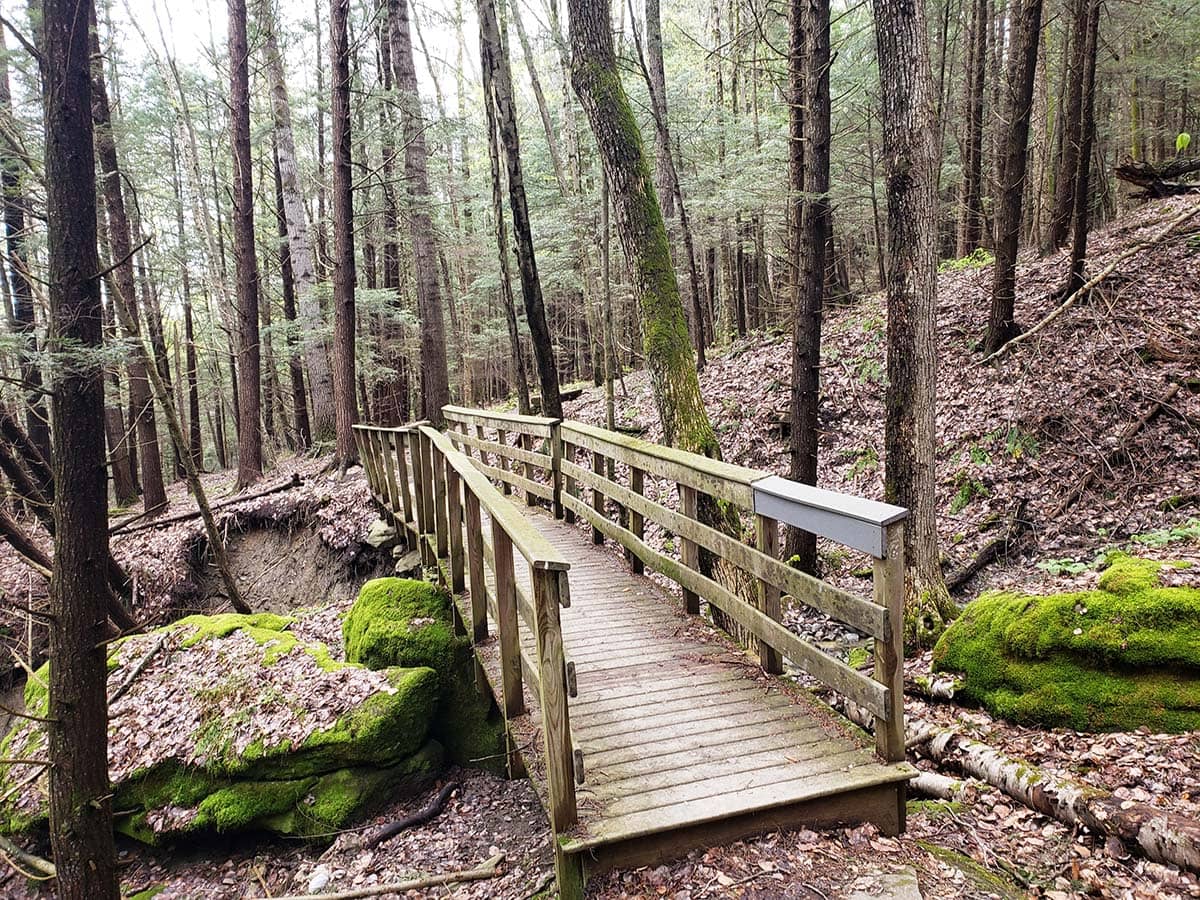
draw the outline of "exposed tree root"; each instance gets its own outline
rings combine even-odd
[[[947,577],[947,588],[952,593],[957,592],[988,565],[1012,552],[1032,526],[1025,516],[1025,512],[1028,502],[1026,498],[1020,498],[1013,510],[1003,533],[985,544],[971,560],[960,569]]]
[[[459,785],[455,782],[448,782],[424,807],[412,814],[383,826],[369,839],[365,842],[365,846],[369,848],[375,847],[405,830],[425,823],[439,815],[452,793]]]

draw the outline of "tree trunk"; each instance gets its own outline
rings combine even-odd
[[[26,431],[44,457],[49,460],[51,454],[49,422],[42,390],[42,372],[36,361],[38,349],[33,298],[33,286],[27,262],[26,235],[26,204],[21,175],[21,164],[14,154],[5,152],[0,163],[3,193],[3,212],[12,300],[11,317],[15,332],[23,341],[18,360],[25,400]],[[8,55],[3,36],[4,29],[0,29],[0,111],[11,118],[12,108],[7,59]]]
[[[290,106],[283,60],[279,47],[270,0],[259,0],[259,17],[262,30],[271,99],[288,248],[300,327],[299,341],[308,371],[308,395],[312,405],[311,430],[313,441],[328,442],[336,436],[336,421],[332,376],[324,323],[316,293],[317,279],[309,230],[299,178]]]
[[[190,275],[187,251],[187,235],[184,222],[184,208],[178,155],[173,132],[170,137],[172,164],[172,183],[175,199],[176,224],[179,256],[183,305],[187,395],[188,450],[197,469],[204,470],[204,460],[200,414],[198,371]]]
[[[994,267],[990,317],[984,344],[985,353],[994,352],[1015,334],[1015,283],[1028,155],[1028,138],[1041,24],[1042,0],[1021,0],[1016,41],[1010,50],[1006,78],[1004,117],[1007,127],[1002,146],[1003,155],[999,169],[1001,189],[996,219],[996,259]]]
[[[804,148],[792,146],[792,192],[803,192],[803,201],[792,215],[796,228],[791,249],[794,277],[791,419],[791,478],[804,484],[816,485],[819,438],[820,357],[822,321],[826,282],[826,254],[831,234],[831,212],[828,194],[830,174],[830,98],[829,94],[830,32],[829,0],[793,0],[791,7],[791,84],[802,88],[791,107],[793,142],[802,133]],[[787,543],[789,555],[797,556],[799,568],[810,574],[816,574],[817,561],[816,534],[789,527]],[[803,117],[806,130],[793,120]]]
[[[245,488],[262,477],[261,393],[259,307],[258,300],[259,282],[254,233],[254,218],[250,142],[247,20],[245,0],[228,0],[228,32],[230,63],[230,135],[233,171],[233,245],[235,261],[239,331],[238,356],[238,488]]]
[[[89,27],[95,17],[87,0],[43,0],[41,38],[45,141],[46,206],[48,229],[48,288],[54,352],[76,354],[76,363],[59,371],[52,396],[55,481],[55,554],[50,589],[50,674],[48,723],[50,837],[56,863],[58,896],[67,900],[116,900],[120,896],[112,824],[112,804],[107,762],[106,633],[108,532],[105,472],[103,370],[86,353],[98,353],[103,343],[103,318],[98,274],[95,163],[93,140]]]
[[[645,0],[646,64],[648,85],[653,104],[659,108],[655,117],[661,117],[664,125],[668,122],[666,115],[666,94],[660,0]],[[669,135],[665,127],[656,129],[656,185],[664,219],[675,218],[675,205],[672,150]]]
[[[285,342],[292,394],[294,437],[297,449],[303,451],[312,445],[312,436],[307,407],[307,400],[303,367],[295,331],[297,320],[294,273],[291,261],[290,246],[278,154],[274,158],[275,166],[274,171],[278,225],[280,238],[280,258],[283,310],[287,326]]]
[[[1087,254],[1090,201],[1090,167],[1095,131],[1095,87],[1100,11],[1100,0],[1080,0],[1086,8],[1085,15],[1084,58],[1081,76],[1083,80],[1080,116],[1080,145],[1077,166],[1074,176],[1072,226],[1073,237],[1069,270],[1063,296],[1069,296],[1082,289],[1085,283],[1084,270]]]
[[[333,176],[332,193],[335,249],[333,275],[334,326],[333,382],[336,417],[336,459],[341,472],[358,459],[352,427],[358,420],[355,369],[355,271],[351,169],[350,85],[348,29],[349,0],[331,0],[330,35],[332,102]]]
[[[1083,85],[1086,62],[1088,24],[1090,0],[1072,0],[1073,17],[1067,96],[1063,104],[1064,120],[1061,152],[1055,177],[1055,193],[1050,236],[1051,247],[1060,247],[1064,245],[1070,232],[1076,175],[1081,160],[1082,142]]]
[[[427,169],[426,128],[418,92],[408,14],[408,0],[387,0],[392,61],[401,112],[402,132],[405,144],[405,179],[408,199],[410,235],[413,250],[419,317],[421,322],[420,345],[422,416],[436,424],[442,423],[442,406],[449,404],[449,384],[444,319],[437,272],[437,256]]]
[[[924,6],[899,0],[873,0],[882,99],[883,153],[887,176],[888,266],[887,279],[887,389],[885,399],[885,498],[909,509],[912,517],[905,530],[906,556],[906,639],[930,644],[954,610],[941,573],[936,526],[935,414],[936,396],[936,232],[937,213],[935,127],[933,120],[933,86],[927,47]]]
[[[607,0],[569,0],[569,11],[572,58],[572,84],[587,114],[609,182],[617,227],[641,311],[644,355],[666,444],[717,458],[721,451],[703,403],[683,307],[671,259],[664,221],[634,115],[618,74]]]
[[[557,418],[562,416],[558,376],[537,267],[524,183],[510,69],[505,46],[502,40],[494,0],[477,0],[480,34],[481,68],[486,102],[492,103],[505,164],[514,236],[526,318],[530,331],[541,396],[541,415]]]
[[[963,142],[963,177],[960,193],[960,216],[956,254],[961,257],[968,255],[979,246],[983,231],[982,186],[983,180],[983,130],[985,86],[987,70],[990,0],[971,0],[971,23],[965,63],[966,70],[966,87],[963,112],[966,130]]]
[[[112,278],[109,283],[115,288],[113,307],[125,337],[129,340],[141,339],[133,257],[135,250],[121,182],[121,174],[104,77],[98,35],[93,33],[90,44],[93,56],[91,71],[91,109],[94,125],[95,151],[100,168],[107,211],[108,243],[112,257]],[[156,420],[144,362],[135,354],[131,354],[127,364],[131,412],[130,421],[136,423],[138,438],[137,459],[140,465],[144,509],[149,514],[157,514],[167,506]]]

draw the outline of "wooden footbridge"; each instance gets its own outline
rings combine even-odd
[[[903,529],[904,509],[818,489],[572,421],[445,407],[446,433],[420,423],[398,428],[357,426],[358,446],[376,503],[455,594],[461,629],[473,639],[481,688],[490,689],[507,721],[513,769],[528,771],[550,816],[561,895],[581,898],[588,877],[613,867],[648,864],[696,849],[783,827],[874,822],[889,835],[904,829],[905,785],[915,773],[905,758],[902,685]],[[874,594],[863,598],[801,573],[779,560],[779,528],[784,523],[802,527],[871,556]],[[779,622],[782,596],[814,608],[874,640],[874,674],[868,677],[796,635]],[[782,674],[785,659],[874,716],[875,744]],[[751,649],[746,650],[701,616],[701,602]]]

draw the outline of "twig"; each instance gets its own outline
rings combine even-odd
[[[174,633],[168,629],[142,658],[125,679],[116,689],[109,698],[108,703],[113,704],[131,687],[134,682],[148,666],[152,660],[168,641]]]
[[[1020,498],[1010,516],[1009,521],[1004,533],[985,544],[969,562],[946,579],[947,588],[952,594],[962,588],[976,575],[995,560],[1010,553],[1017,543],[1032,526],[1025,516],[1027,498]]]
[[[381,827],[379,831],[364,843],[367,848],[374,848],[384,841],[409,828],[423,824],[440,814],[451,794],[459,785],[452,781],[444,785],[425,807],[412,814]]]
[[[43,723],[49,723],[57,720],[39,716],[25,712],[18,711],[4,704],[0,703],[0,711],[14,717],[21,718]]]
[[[1121,264],[1145,249],[1161,241],[1177,227],[1200,212],[1200,204],[1191,207],[1173,219],[1162,229],[1150,238],[1137,244],[1124,252],[1095,276],[1070,295],[1059,306],[1028,330],[1014,337],[982,360],[978,365],[985,365],[1011,350],[1018,344],[1028,340],[1054,322],[1072,307],[1082,297],[1086,296],[1092,289],[1115,271]]]
[[[381,884],[334,893],[294,895],[277,898],[275,900],[356,900],[388,894],[401,894],[408,891],[437,886],[490,879],[499,876],[499,864],[504,860],[504,854],[500,853],[486,861],[483,865],[477,868],[455,872],[423,876],[406,881]]]
[[[38,779],[42,774],[47,766],[39,766],[29,775],[10,787],[3,795],[0,795],[0,803],[2,803],[12,796],[18,793],[27,786]]]

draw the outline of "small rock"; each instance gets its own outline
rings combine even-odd
[[[397,532],[395,528],[382,520],[377,518],[371,525],[363,542],[375,548],[381,548],[393,546],[397,539]]]
[[[315,893],[322,890],[329,884],[331,873],[328,867],[320,864],[313,872],[308,882],[307,889],[309,893]]]

